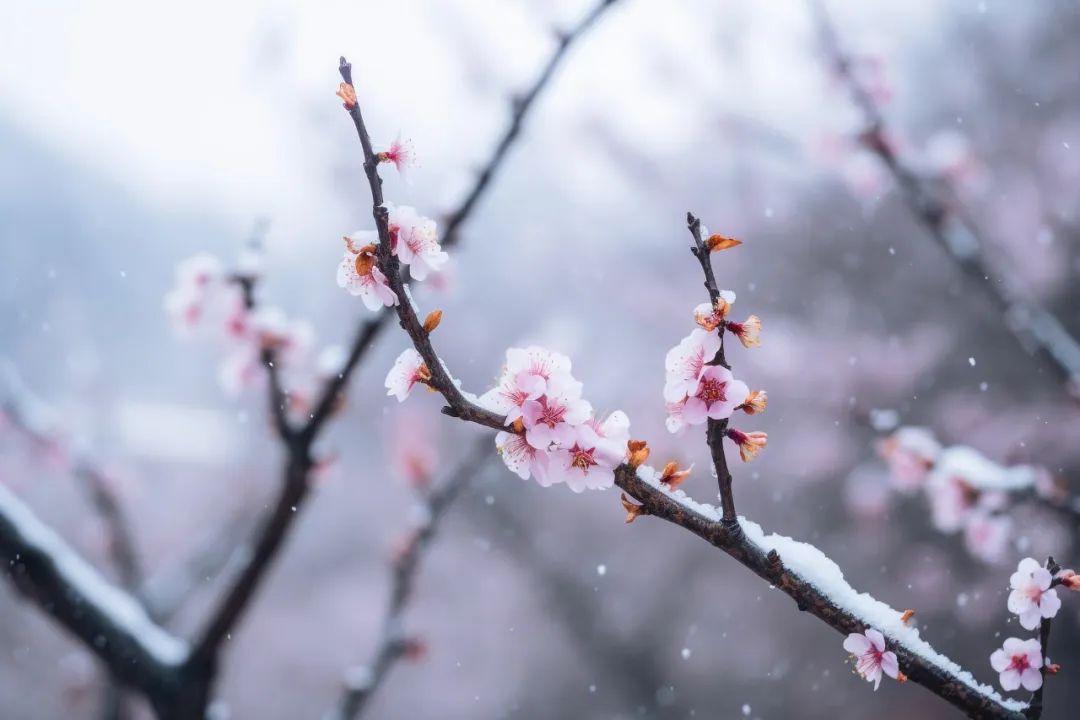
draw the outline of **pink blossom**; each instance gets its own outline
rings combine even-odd
[[[356,253],[347,248],[337,271],[337,284],[354,296],[360,296],[367,308],[373,312],[383,307],[396,305],[398,301],[396,294],[389,288],[386,277],[376,265],[370,251]]]
[[[419,353],[413,348],[407,348],[398,357],[385,379],[385,386],[388,390],[387,395],[395,396],[399,402],[403,402],[417,383],[423,383],[431,379],[431,374]]]
[[[1041,688],[1043,681],[1041,670],[1043,663],[1041,645],[1037,639],[1021,640],[1013,636],[1005,640],[1002,648],[994,651],[990,657],[990,662],[994,670],[999,672],[999,681],[1003,689],[1010,692],[1018,689],[1022,686],[1031,692]]]
[[[514,377],[518,385],[537,395],[546,393],[548,383],[554,376],[563,376],[562,382],[570,381],[571,361],[566,356],[538,346],[530,346],[526,348],[511,348],[507,350],[506,373]]]
[[[968,517],[964,530],[965,545],[972,556],[987,563],[998,563],[1004,559],[1011,533],[1012,523],[1008,516],[1000,515],[993,515],[986,512],[976,511]]]
[[[664,424],[670,433],[680,433],[687,427],[687,423],[683,415],[683,410],[685,403],[685,399],[675,403],[666,403],[667,417]]]
[[[559,382],[576,391],[580,395],[580,385],[569,376],[571,366],[569,358],[537,346],[525,348],[509,348],[506,353],[506,362],[497,385],[479,398],[483,406],[506,416],[506,425],[522,417],[523,407],[527,401],[539,399],[547,390],[549,380],[554,376],[560,376]]]
[[[691,425],[703,424],[706,419],[724,419],[729,418],[737,406],[741,404],[749,394],[749,387],[744,383],[734,379],[730,370],[718,365],[708,365],[702,372],[692,395],[686,399],[682,412],[685,422]]]
[[[896,680],[899,675],[899,670],[897,657],[893,651],[886,651],[886,645],[884,637],[881,632],[873,628],[867,628],[865,634],[857,633],[849,634],[843,643],[843,647],[856,658],[856,672],[869,682],[873,682],[875,691],[878,689],[883,673]]]
[[[229,335],[228,324],[232,317],[242,315],[245,311],[239,289],[235,284],[227,282],[221,263],[216,257],[205,253],[188,258],[177,265],[175,286],[165,295],[164,306],[174,328],[180,335],[189,336],[199,329],[216,331],[223,327]]]
[[[533,478],[542,486],[547,487],[555,483],[548,474],[549,456],[547,452],[537,449],[527,442],[524,435],[507,432],[499,432],[496,436],[496,447],[503,461],[509,469],[523,479]]]
[[[412,143],[407,139],[403,141],[399,132],[399,134],[386,151],[379,153],[378,157],[381,162],[388,162],[393,163],[399,175],[406,179],[406,170],[416,164],[416,158]]]
[[[888,464],[893,485],[902,492],[912,491],[921,486],[941,451],[941,445],[927,429],[916,427],[901,427],[888,437],[877,442],[877,452]]]
[[[1011,592],[1007,602],[1009,611],[1018,615],[1021,626],[1028,630],[1033,630],[1040,625],[1042,618],[1054,618],[1061,606],[1061,601],[1055,589],[1051,589],[1052,574],[1036,560],[1029,557],[1020,561],[1017,571],[1010,577]]]
[[[602,422],[594,419],[574,428],[573,442],[564,444],[552,454],[552,474],[578,494],[586,489],[605,489],[614,485],[614,468],[625,459],[629,437],[629,419],[622,411],[615,411]]]
[[[537,399],[531,399],[524,402],[521,409],[528,442],[538,449],[545,450],[552,444],[562,445],[574,440],[573,428],[589,419],[592,412],[591,404],[581,398],[581,384],[568,375],[555,375],[548,382],[547,392]]]
[[[695,329],[676,346],[667,353],[665,360],[666,380],[664,388],[664,400],[669,403],[678,403],[696,390],[702,373],[707,363],[712,361],[720,348],[721,342],[719,335],[700,329]]]
[[[391,203],[387,203],[389,228],[392,240],[392,249],[402,263],[409,265],[412,276],[417,280],[424,280],[429,273],[438,272],[449,259],[448,254],[440,249],[435,221],[422,216],[409,206],[395,206]]]

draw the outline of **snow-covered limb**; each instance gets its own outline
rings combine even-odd
[[[396,663],[409,655],[410,648],[415,646],[403,630],[404,616],[413,592],[414,583],[419,571],[422,558],[431,545],[443,517],[460,494],[483,469],[485,459],[491,456],[491,437],[483,436],[450,475],[424,497],[421,523],[413,529],[402,552],[394,559],[389,600],[382,622],[379,641],[364,672],[357,672],[355,668],[346,672],[345,686],[336,711],[325,715],[326,720],[352,720],[362,716],[368,702]]]
[[[107,549],[120,581],[124,588],[139,595],[142,581],[142,572],[135,541],[126,511],[113,489],[112,481],[98,463],[79,448],[72,447],[54,421],[55,413],[26,386],[12,362],[5,360],[0,363],[3,376],[3,398],[0,402],[0,407],[15,427],[38,447],[63,454],[69,461],[71,472],[82,484],[95,510],[105,524],[109,535]]]
[[[728,429],[711,418],[707,437],[721,484],[724,505],[722,516],[710,507],[680,499],[626,462],[615,469],[615,483],[639,502],[645,509],[637,515],[657,515],[699,535],[796,600],[800,609],[812,613],[843,634],[861,633],[871,626],[882,632],[891,642],[906,678],[922,685],[971,716],[1020,719],[1027,705],[1003,698],[920,639],[917,629],[906,627],[908,616],[850,587],[837,566],[814,547],[774,535],[766,536],[757,525],[736,517],[722,444]],[[423,381],[442,395],[448,405],[443,413],[491,428],[524,432],[524,427],[517,420],[507,427],[505,415],[495,414],[462,392],[435,350],[410,295],[393,244],[378,164],[352,82],[351,66],[342,58],[340,66],[345,107],[354,122],[365,158],[364,167],[371,193],[372,211],[378,232],[377,263],[396,296],[403,299],[395,308],[401,324],[427,369]],[[694,253],[701,262],[713,306],[720,297],[708,255],[711,246],[704,250],[700,223],[688,213],[688,223],[695,240]],[[757,344],[757,320],[753,331],[740,338],[748,348]],[[727,366],[721,347],[712,364]],[[764,433],[756,433],[754,451],[764,445]],[[787,568],[781,552],[791,556]]]
[[[1080,344],[1059,319],[1033,299],[1026,297],[1018,287],[992,265],[984,253],[987,246],[981,231],[970,217],[950,206],[955,204],[951,198],[945,198],[934,185],[936,178],[928,178],[912,168],[889,141],[886,123],[874,94],[867,89],[853,70],[853,61],[845,52],[823,0],[810,0],[810,7],[817,24],[823,50],[836,75],[847,87],[865,126],[861,137],[866,148],[878,156],[894,179],[909,208],[931,237],[974,284],[982,288],[1001,313],[1001,320],[1025,350],[1032,346],[1049,362],[1073,396],[1080,397]]]
[[[890,649],[896,652],[902,670],[910,680],[922,685],[971,716],[1021,720],[1027,704],[1005,699],[990,687],[980,683],[967,671],[937,651],[901,619],[903,614],[868,594],[858,592],[847,583],[840,568],[817,548],[779,535],[765,533],[758,524],[740,517],[737,531],[724,524],[716,508],[693,501],[680,490],[671,491],[652,478],[646,467],[637,471],[627,465],[617,470],[616,484],[644,506],[647,512],[686,529],[727,553],[756,574],[794,599],[800,610],[811,613],[841,633],[863,632],[868,626],[880,630],[890,642]]]
[[[144,690],[151,697],[167,695],[177,670],[188,656],[188,646],[155,624],[129,594],[111,585],[6,488],[0,485],[0,556],[16,587],[50,614],[101,659],[117,680]]]
[[[1008,511],[1014,503],[1032,503],[1064,516],[1074,531],[1079,530],[1080,504],[1075,497],[1070,495],[1046,468],[1030,465],[1004,465],[993,461],[973,448],[961,445],[944,447],[928,428],[900,426],[891,434],[877,441],[876,450],[888,466],[891,485],[902,495],[909,495],[918,490],[923,490],[934,526],[944,534],[961,533],[968,551],[975,557],[989,563],[1001,560],[1013,531],[1013,521]]]

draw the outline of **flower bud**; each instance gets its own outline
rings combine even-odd
[[[643,505],[638,505],[632,502],[626,494],[621,494],[620,501],[627,513],[625,523],[631,523],[640,516],[650,514]]]
[[[716,252],[735,247],[742,244],[742,241],[734,238],[723,236],[719,234],[712,234],[706,239],[705,244],[709,252]]]
[[[748,433],[732,428],[727,431],[727,436],[737,444],[742,462],[748,462],[756,458],[759,453],[767,444],[767,435],[765,432],[755,431]]]
[[[736,407],[737,410],[741,410],[748,415],[753,415],[761,413],[765,411],[767,406],[767,392],[763,390],[755,390],[750,393],[742,404]]]
[[[692,466],[683,470],[679,470],[678,462],[672,461],[666,464],[661,473],[659,482],[667,485],[669,489],[673,490],[683,483],[692,470]]]
[[[430,312],[427,316],[423,324],[423,328],[425,332],[430,333],[436,329],[440,323],[443,314],[441,309],[437,309]]]
[[[343,104],[346,109],[351,109],[357,105],[357,97],[354,87],[350,84],[343,82],[339,84],[339,88],[336,95],[343,100]]]
[[[727,322],[727,329],[737,336],[744,347],[751,348],[759,346],[760,342],[761,320],[755,315],[751,315],[743,323],[731,322]]]
[[[635,469],[644,463],[649,457],[650,451],[645,440],[629,440],[627,445],[628,447],[628,464]]]
[[[1057,577],[1060,581],[1062,586],[1070,590],[1080,591],[1080,576],[1074,571],[1070,569],[1063,569],[1057,575]]]

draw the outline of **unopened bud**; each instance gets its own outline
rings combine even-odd
[[[759,338],[762,325],[761,320],[755,315],[751,315],[743,323],[733,322],[727,322],[727,329],[737,336],[744,347],[751,348],[759,346],[761,342]]]
[[[683,483],[689,475],[692,469],[692,466],[683,470],[680,470],[677,462],[671,461],[666,464],[661,473],[659,482],[664,484],[673,490]]]
[[[627,513],[625,523],[630,524],[640,516],[649,514],[643,505],[639,505],[632,502],[626,494],[621,494],[620,501]]]
[[[649,457],[650,451],[645,440],[630,440],[627,445],[628,447],[628,464],[635,469],[644,463]]]
[[[357,97],[354,87],[350,84],[343,82],[339,84],[337,96],[343,100],[343,104],[346,109],[351,109],[357,105]]]
[[[1074,571],[1070,569],[1064,569],[1059,572],[1057,576],[1063,586],[1069,590],[1080,591],[1080,576]]]
[[[423,328],[425,332],[430,333],[436,329],[439,325],[443,314],[441,309],[437,309],[430,312],[427,316],[423,324]]]
[[[759,391],[755,390],[748,395],[745,401],[735,409],[741,410],[748,415],[753,415],[761,413],[765,411],[767,406],[767,392],[763,390]]]
[[[417,370],[417,375],[418,381],[424,383],[428,383],[432,379],[432,375],[426,363],[422,363]]]
[[[410,662],[418,662],[424,659],[427,655],[428,647],[426,643],[423,639],[416,637],[412,637],[404,640],[403,654],[404,658]]]
[[[747,433],[731,427],[727,432],[727,436],[738,445],[740,456],[743,462],[748,462],[756,458],[759,453],[767,444],[767,435],[765,432],[755,431]]]
[[[732,248],[742,244],[742,241],[731,237],[726,237],[719,234],[711,234],[705,242],[709,252],[717,252]]]

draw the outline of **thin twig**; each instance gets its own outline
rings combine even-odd
[[[706,439],[717,476],[723,514],[723,522],[730,527],[732,532],[740,532],[733,493],[733,479],[727,463],[724,447],[724,440],[730,420],[708,418],[706,426]],[[704,284],[710,299],[710,305],[715,306],[720,297],[720,291],[716,281],[711,261],[711,254],[702,237],[700,220],[688,211],[687,216],[688,228],[694,240],[690,250],[701,266],[704,276]],[[710,362],[731,370],[726,358],[724,342],[726,334],[722,325],[720,331],[720,347],[715,358]]]
[[[404,615],[412,597],[416,578],[424,555],[430,548],[442,519],[463,490],[483,470],[484,460],[491,455],[492,439],[486,436],[480,439],[452,473],[427,495],[424,501],[424,519],[393,564],[390,596],[382,622],[379,642],[364,672],[350,671],[336,714],[326,716],[338,720],[352,720],[362,716],[371,698],[381,685],[395,664],[408,655],[410,644],[403,630]]]
[[[864,129],[862,135],[865,147],[878,156],[895,180],[910,210],[931,237],[947,254],[970,280],[984,291],[1002,314],[1003,322],[1025,350],[1033,346],[1055,371],[1072,395],[1080,397],[1080,344],[1059,319],[1029,297],[1025,297],[1010,279],[994,268],[985,253],[989,245],[980,229],[967,214],[957,211],[932,183],[911,168],[888,141],[884,116],[874,98],[854,73],[852,60],[843,49],[834,25],[822,0],[809,0],[825,53],[836,74],[847,86],[853,101],[863,116]]]
[[[638,477],[635,470],[625,463],[615,469],[616,484],[648,508],[649,512],[674,522],[706,539],[772,584],[778,586],[795,599],[800,608],[809,611],[842,633],[861,632],[868,623],[830,601],[829,597],[811,583],[786,569],[776,551],[768,552],[750,541],[738,525],[736,530],[726,521],[716,522],[690,511]],[[379,231],[378,263],[390,286],[402,301],[396,308],[400,323],[431,372],[430,386],[442,394],[448,405],[443,413],[489,427],[504,428],[503,418],[471,401],[462,394],[434,349],[429,336],[423,329],[410,295],[406,291],[398,260],[392,253],[377,163],[357,100],[349,109],[362,145],[373,205],[372,211]],[[978,691],[946,667],[931,663],[905,646],[894,642],[895,650],[909,678],[961,709],[987,717],[1016,719],[1023,716],[1008,708],[994,696]],[[351,67],[342,59],[342,78],[351,85]]]
[[[488,190],[492,181],[509,156],[509,151],[518,139],[527,119],[537,100],[547,88],[566,57],[569,49],[619,0],[602,0],[569,31],[558,34],[556,47],[534,81],[522,95],[512,100],[510,122],[480,170],[471,188],[455,209],[448,214],[442,230],[440,244],[444,249],[452,247],[460,241],[462,228]],[[349,377],[368,349],[394,315],[393,310],[385,309],[373,318],[362,323],[351,346],[347,360],[340,373],[327,382],[314,405],[309,423],[300,433],[305,436],[316,434],[338,404]],[[351,82],[351,69],[347,82]]]

